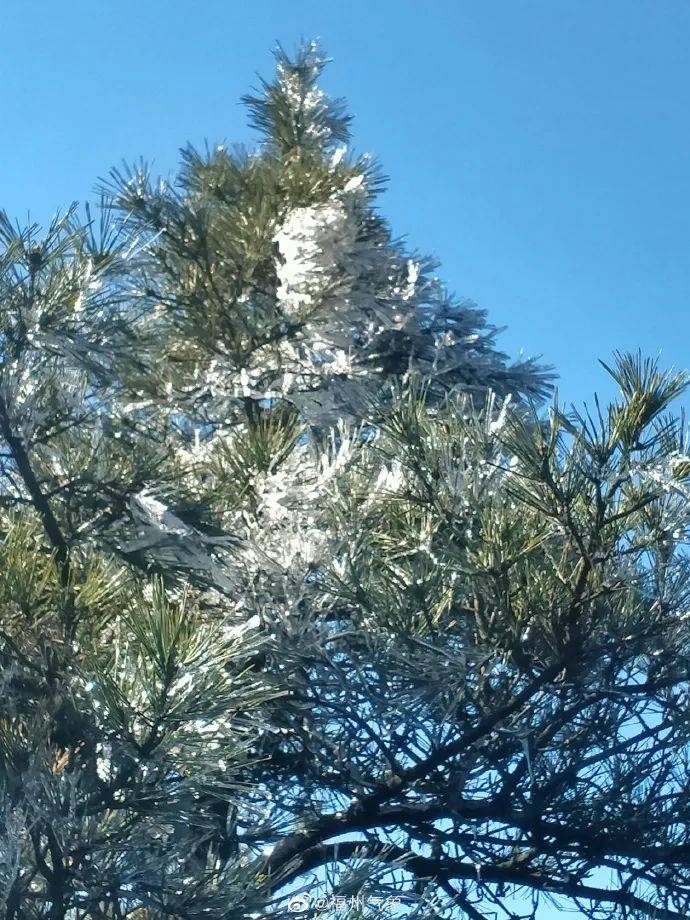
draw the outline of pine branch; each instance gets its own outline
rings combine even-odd
[[[47,536],[53,548],[55,562],[58,569],[63,595],[63,610],[65,626],[69,635],[74,626],[74,598],[71,585],[72,581],[69,545],[35,474],[28,454],[20,437],[14,433],[5,400],[0,394],[0,433],[7,443],[18,471],[35,509],[42,521]]]

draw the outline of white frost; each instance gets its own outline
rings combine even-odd
[[[351,215],[340,201],[331,200],[323,204],[293,209],[287,216],[273,238],[278,247],[279,256],[276,267],[279,283],[277,294],[278,301],[287,316],[300,316],[325,292],[328,286],[338,275],[338,269],[352,252],[356,238],[356,227]]]

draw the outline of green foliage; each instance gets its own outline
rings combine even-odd
[[[349,140],[349,117],[346,112],[344,99],[331,100],[321,91],[318,82],[326,62],[314,42],[302,47],[293,60],[279,47],[276,53],[277,75],[273,82],[261,81],[261,96],[246,95],[243,100],[250,110],[250,123],[262,133],[269,145],[284,154],[299,148],[314,149],[320,153],[336,142],[344,143]]]
[[[246,427],[229,438],[220,440],[215,447],[209,464],[205,468],[212,476],[221,501],[235,503],[242,499],[252,487],[253,482],[258,475],[275,472],[291,453],[300,435],[301,424],[297,412],[291,406],[281,406],[268,410],[254,409],[248,418]]]
[[[668,406],[677,397],[685,390],[688,380],[687,374],[683,372],[659,371],[657,361],[637,355],[618,355],[614,370],[603,364],[619,386],[624,399],[623,405],[613,407],[611,422],[613,444],[619,442],[624,449],[642,449],[645,445],[640,440],[643,432]]]

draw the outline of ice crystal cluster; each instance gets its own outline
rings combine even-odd
[[[352,256],[356,241],[356,224],[341,202],[336,201],[310,207],[296,208],[289,212],[273,238],[278,247],[278,257],[276,269],[279,283],[277,294],[279,304],[287,317],[294,318],[309,314],[315,307],[327,288],[337,285],[341,272],[347,271],[345,264]]]

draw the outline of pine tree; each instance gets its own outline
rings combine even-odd
[[[690,465],[682,420],[670,413],[688,380],[638,356],[618,355],[609,370],[622,392],[618,402],[590,413],[541,406],[550,372],[530,361],[509,365],[481,311],[444,293],[432,264],[396,241],[374,205],[382,182],[369,161],[348,152],[349,121],[342,102],[327,99],[317,84],[324,62],[311,44],[292,59],[279,51],[276,78],[244,101],[264,140],[256,152],[186,149],[175,185],[153,180],[142,166],[113,173],[98,213],[70,211],[45,233],[2,224],[0,351],[0,611],[0,902],[7,918],[181,920],[286,916],[539,918],[550,898],[591,918],[682,918],[690,912],[688,562]]]

